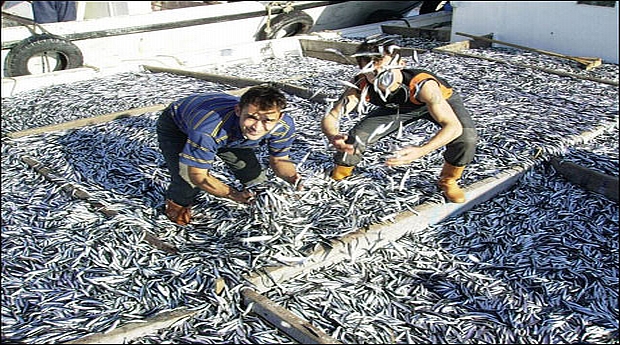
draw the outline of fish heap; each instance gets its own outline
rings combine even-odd
[[[299,133],[291,154],[305,180],[305,190],[300,193],[272,175],[253,205],[241,205],[203,193],[194,205],[195,221],[189,226],[174,226],[159,211],[169,177],[154,134],[157,111],[80,128],[10,139],[7,133],[171,101],[193,93],[230,90],[229,86],[166,73],[139,72],[49,87],[2,99],[2,341],[24,343],[65,342],[145,321],[163,311],[183,307],[198,311],[193,317],[155,333],[129,339],[126,343],[296,343],[269,324],[240,307],[239,289],[246,284],[241,276],[267,267],[295,264],[315,248],[375,223],[390,222],[397,214],[428,202],[444,202],[435,183],[444,159],[437,151],[405,167],[389,168],[382,163],[393,145],[420,144],[438,129],[430,123],[405,128],[403,141],[389,138],[371,148],[352,178],[337,183],[328,177],[333,151],[320,131],[320,120],[327,106],[287,94]],[[538,164],[513,188],[459,216],[404,237],[388,246],[280,284],[266,295],[344,343],[468,343],[567,342],[618,343],[618,203],[569,184],[548,165]],[[559,156],[592,166],[609,175],[618,176],[618,88],[607,84],[555,75],[474,58],[431,52],[421,54],[415,67],[429,69],[446,78],[462,94],[480,133],[480,142],[475,160],[465,171],[461,184],[467,186],[515,166]],[[337,96],[345,87],[338,81],[357,72],[354,67],[306,57],[264,60],[261,64],[225,67],[217,72],[268,81],[280,80]],[[177,253],[158,250],[144,240],[148,232],[177,247]],[[56,180],[47,179],[23,162],[29,156],[57,175]],[[618,65],[605,64],[590,72],[617,81]],[[483,53],[510,60],[516,52],[489,48]],[[235,185],[233,177],[219,161],[213,173]],[[585,144],[579,134],[596,130],[603,133]],[[86,200],[66,191],[67,187],[88,191]],[[353,114],[342,123],[343,131],[354,124],[359,115]],[[215,293],[216,281],[223,278],[228,282],[221,293]],[[100,212],[102,207],[116,212],[111,216]],[[267,153],[259,150],[259,156],[266,161]],[[536,61],[553,59],[534,55]]]
[[[444,344],[451,343],[464,344],[567,343],[618,344],[618,206],[605,198],[575,187],[549,169],[537,167],[525,175],[518,185],[461,215],[419,232],[411,233],[388,246],[366,255],[347,260],[283,283],[266,295],[344,343],[351,344],[423,343]]]

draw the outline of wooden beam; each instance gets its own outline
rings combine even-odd
[[[551,159],[551,165],[562,175],[569,181],[582,187],[590,191],[601,194],[614,201],[618,202],[619,186],[619,181],[618,177],[610,176],[594,170],[586,168],[575,163],[561,160],[560,158],[555,157]]]
[[[495,62],[499,63],[510,64],[521,67],[539,70],[545,72],[562,76],[570,77],[578,79],[587,80],[593,81],[610,85],[617,86],[619,85],[617,81],[610,80],[587,76],[577,74],[573,73],[550,69],[542,67],[532,65],[522,64],[522,63],[504,60],[472,54],[466,53],[456,50],[448,50],[441,47],[439,48],[434,48],[433,51],[452,55],[456,55],[486,60]]]
[[[292,339],[301,344],[342,344],[338,340],[332,337],[302,318],[264,296],[249,288],[243,288],[241,291],[243,308],[250,307],[252,312],[280,330]],[[94,333],[62,344],[126,344],[127,342],[172,326],[177,323],[189,318],[200,312],[200,308],[189,310],[184,306],[176,309],[165,311],[153,317],[126,324],[109,332],[101,333]]]
[[[243,276],[258,292],[263,293],[273,288],[279,283],[293,279],[317,269],[321,269],[336,263],[349,261],[353,262],[358,257],[366,255],[399,239],[406,234],[421,231],[448,218],[456,216],[490,199],[515,184],[527,170],[537,163],[533,161],[504,170],[496,175],[477,182],[464,189],[468,200],[464,203],[443,203],[429,202],[418,206],[412,211],[405,211],[395,215],[393,220],[382,224],[374,224],[350,234],[331,241],[329,245],[323,244],[317,244],[312,252],[307,255],[302,262],[293,265],[268,267]]]
[[[107,333],[96,333],[71,341],[65,342],[62,344],[124,344],[133,339],[151,334],[161,329],[167,328],[182,320],[191,317],[200,311],[198,310],[188,310],[184,307],[162,312],[155,316],[148,319],[126,324]]]
[[[477,40],[472,40],[458,41],[442,46],[438,47],[432,50],[439,51],[462,52],[466,50],[472,49],[483,48],[487,48],[491,46],[491,44],[485,41]],[[482,37],[487,37],[492,38],[492,34],[488,34]]]
[[[457,32],[454,34],[458,35],[473,38],[475,39],[508,46],[535,52],[546,55],[567,59],[577,62],[584,66],[586,70],[590,70],[602,64],[602,59],[598,58],[590,57],[580,57],[570,56],[562,54],[524,46],[502,41],[492,39],[481,36],[472,35],[465,33]]]
[[[299,40],[304,56],[346,64],[355,65],[357,64],[355,58],[349,56],[354,54],[360,43],[341,42],[335,41],[312,40],[306,39],[301,39]],[[344,56],[328,51],[325,49],[334,49],[342,53]]]
[[[132,116],[141,115],[148,112],[153,112],[162,110],[168,105],[162,104],[158,104],[150,106],[132,109],[94,117],[80,119],[52,125],[23,130],[9,133],[6,135],[10,138],[16,138],[49,132],[66,130],[78,128],[86,126],[108,122],[118,119]]]
[[[328,335],[318,328],[314,326],[309,322],[299,317],[290,311],[252,289],[248,288],[244,288],[241,292],[244,299],[244,304],[251,306],[253,312],[260,316],[264,319],[301,344],[342,344],[338,340]]]
[[[279,81],[267,81],[248,78],[244,78],[231,76],[186,70],[161,67],[144,65],[143,69],[153,72],[162,72],[186,76],[218,83],[230,85],[237,87],[245,87],[259,85],[269,83],[285,92],[307,99],[322,103],[327,103],[330,98],[328,95],[321,93],[313,92],[312,90],[302,87],[293,85]]]
[[[449,26],[437,28],[421,27],[412,28],[399,26],[382,25],[381,27],[383,32],[387,34],[395,34],[399,35],[403,37],[412,37],[423,38],[441,41],[446,42],[450,41],[451,28]]]
[[[50,168],[45,166],[33,158],[28,156],[24,156],[20,159],[34,170],[43,176],[47,180],[58,185],[72,197],[88,202],[95,210],[103,213],[107,216],[112,217],[118,215],[118,211],[107,209],[104,203],[92,197],[92,195],[78,185],[66,179],[55,172]],[[158,238],[157,236],[147,229],[144,229],[145,235],[144,240],[156,248],[172,254],[177,254],[178,250],[175,246],[167,243]]]
[[[453,52],[457,53],[466,50],[470,49],[470,42],[472,42],[468,40],[466,41],[461,41],[448,44],[434,49],[434,50],[438,51],[447,52]]]
[[[149,112],[154,112],[162,110],[166,108],[168,104],[157,104],[155,105],[131,109],[113,113],[87,118],[80,119],[61,123],[13,132],[6,134],[10,138],[16,138],[50,132],[74,129],[92,125],[104,123],[131,116],[137,116]],[[225,93],[240,97],[249,87],[247,87],[234,89],[223,91]],[[287,80],[294,79],[295,78],[290,78]]]
[[[354,43],[318,40],[300,39],[299,41],[302,48],[303,54],[305,56],[346,64],[357,65],[355,58],[351,57],[356,51],[360,43]],[[426,49],[408,48],[401,48],[401,56],[412,56],[415,51],[419,53],[428,52]],[[327,51],[326,49],[334,49],[341,52],[344,57],[336,53]]]
[[[429,27],[438,25],[442,25],[446,23],[452,23],[452,12],[446,11],[439,11],[425,14],[417,15],[411,17],[403,18],[407,23],[407,27]]]

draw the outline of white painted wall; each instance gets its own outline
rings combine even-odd
[[[618,31],[619,5],[617,1],[614,8],[579,4],[575,1],[513,1],[509,2],[489,1],[451,1],[453,9],[451,42],[455,42],[470,39],[454,33],[459,32],[475,35],[482,35],[493,33],[493,39],[515,44],[572,56],[597,57],[608,63],[618,63]]]

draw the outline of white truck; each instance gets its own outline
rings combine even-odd
[[[138,61],[178,61],[180,55],[194,54],[242,43],[274,39],[326,30],[331,30],[398,18],[418,5],[421,1],[305,1],[272,2],[250,1],[207,2],[199,1],[133,1],[127,2],[77,1],[77,19],[73,21],[40,24],[34,23],[29,2],[3,2],[2,54],[1,58],[3,77],[15,77],[71,69],[85,66],[100,69]]]

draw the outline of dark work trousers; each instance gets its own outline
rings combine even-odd
[[[37,23],[49,23],[71,21],[76,20],[77,12],[76,1],[31,1],[34,20]]]
[[[182,206],[190,206],[201,190],[193,187],[179,175],[179,155],[183,150],[187,141],[187,135],[178,128],[170,113],[170,108],[166,108],[161,114],[157,122],[157,134],[159,145],[167,165],[171,178],[171,182],[166,192],[166,198],[169,199]],[[249,186],[260,183],[267,179],[253,149],[247,148],[223,148],[218,151],[217,155],[224,161],[234,174],[245,186]]]
[[[438,125],[429,112],[426,106],[412,108],[402,108],[377,107],[355,125],[349,132],[346,142],[355,146],[357,151],[353,154],[349,154],[338,151],[334,157],[335,164],[345,166],[356,166],[361,160],[363,154],[367,147],[398,130],[401,125],[406,126],[420,120],[430,121]],[[465,166],[473,160],[478,140],[478,136],[471,116],[463,104],[461,97],[454,93],[447,101],[451,106],[463,127],[463,134],[447,144],[444,153],[445,161],[455,166]]]

